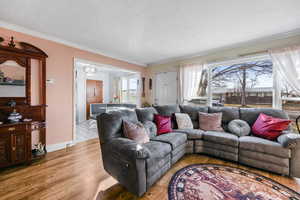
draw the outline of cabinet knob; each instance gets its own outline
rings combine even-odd
[[[12,147],[12,150],[15,151],[16,149],[16,147]]]

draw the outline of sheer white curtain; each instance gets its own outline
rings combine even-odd
[[[281,102],[281,87],[282,87],[280,79],[281,78],[294,90],[298,93],[300,93],[300,46],[295,46],[297,47],[291,47],[287,48],[270,50],[269,52],[272,59],[273,65],[273,74],[275,82],[274,83],[274,94],[273,107],[277,108],[281,108],[282,107]]]
[[[207,76],[203,77],[203,73],[207,73],[207,68],[206,64],[185,64],[187,65],[182,65],[180,66],[179,79],[179,91],[180,103],[183,103],[192,99],[193,98],[201,96],[207,96],[207,94],[202,94],[204,93],[200,91],[200,85],[203,84],[207,86]]]

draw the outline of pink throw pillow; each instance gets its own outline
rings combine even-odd
[[[157,127],[157,135],[160,135],[166,133],[172,132],[171,121],[171,117],[167,116],[158,115],[154,115],[154,120]]]
[[[277,118],[263,114],[264,113],[261,113],[252,127],[252,131],[255,136],[263,138],[270,140],[276,140],[278,136],[280,136],[281,135],[283,130],[287,129],[289,125],[291,122],[291,120]]]
[[[126,137],[137,142],[137,143],[141,144],[149,142],[149,137],[147,133],[147,131],[143,125],[144,124],[138,123],[134,123],[127,121],[123,121],[123,132],[125,136]]]
[[[199,112],[199,129],[201,129],[207,131],[219,131],[224,132],[224,131],[221,125],[222,123],[222,113],[207,113]]]

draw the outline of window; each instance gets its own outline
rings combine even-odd
[[[281,92],[282,104],[282,108],[289,116],[292,121],[292,127],[294,131],[298,131],[297,130],[295,122],[296,118],[300,115],[300,93],[298,93],[289,86],[286,82],[282,80],[282,88]]]
[[[130,79],[129,80],[129,87],[128,102],[135,103],[137,102],[137,98],[138,80],[136,78],[132,78]]]
[[[272,67],[272,62],[268,59],[264,59],[266,60],[261,60],[244,62],[226,65],[221,65],[212,67],[211,74],[212,100],[212,104],[216,106],[220,105],[221,106],[254,107],[272,107],[272,96],[263,95],[266,93],[272,93],[273,88]],[[231,95],[225,95],[229,93]]]
[[[281,78],[278,71],[273,71],[273,62],[269,56],[263,56],[258,59],[256,58],[247,58],[247,60],[241,61],[233,61],[225,62],[225,64],[211,64],[206,67],[198,67],[196,71],[192,68],[185,67],[186,80],[182,80],[190,83],[185,86],[190,89],[191,95],[185,95],[191,97],[187,103],[217,106],[254,107],[272,107],[280,109],[282,108],[289,116],[293,123],[292,124],[294,130],[296,130],[295,120],[300,114],[300,92],[296,92],[283,78]]]
[[[121,103],[128,103],[137,104],[138,98],[138,78],[134,77],[123,77],[121,80]]]
[[[128,91],[127,87],[128,89],[128,85],[127,81],[128,82],[126,78],[122,78],[121,81],[121,102],[123,103],[128,102],[128,97],[127,93],[128,95]]]
[[[181,102],[186,103],[201,105],[206,105],[207,103],[208,98],[208,94],[209,70],[207,66],[202,64],[190,64],[192,65],[187,65],[180,68],[181,93]]]

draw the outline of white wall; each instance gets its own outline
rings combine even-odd
[[[76,84],[77,88],[76,115],[76,121],[80,123],[86,120],[86,80],[99,80],[103,81],[103,103],[108,103],[111,101],[110,98],[110,76],[108,72],[98,72],[94,74],[91,76],[87,76],[82,67],[78,67],[77,70],[77,80]]]

